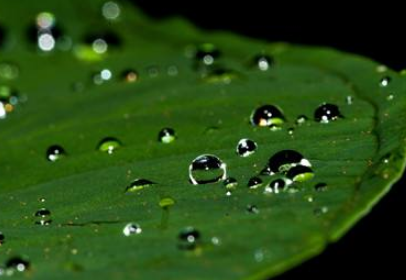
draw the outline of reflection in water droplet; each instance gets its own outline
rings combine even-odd
[[[324,123],[328,123],[331,121],[337,120],[339,118],[343,118],[343,117],[337,105],[330,104],[326,103],[325,103],[321,105],[315,110],[314,117],[317,122]]]
[[[37,225],[46,226],[50,225],[52,222],[51,215],[51,211],[45,208],[41,208],[34,213],[35,220],[35,224]]]
[[[308,119],[308,117],[304,115],[299,115],[297,118],[295,123],[298,125],[303,125]]]
[[[189,178],[191,183],[195,185],[202,184],[214,183],[225,180],[227,178],[226,169],[226,164],[220,160],[217,156],[213,155],[206,154],[199,156],[193,160],[189,167]]]
[[[0,230],[0,246],[5,243],[5,236]]]
[[[326,191],[328,187],[326,183],[317,183],[314,187],[315,191],[320,192]]]
[[[253,205],[249,204],[248,206],[247,204],[246,210],[248,213],[253,214],[258,214],[260,212],[257,206],[255,205]]]
[[[263,180],[258,177],[253,177],[249,179],[248,183],[248,187],[251,189],[256,189],[262,186]]]
[[[66,156],[66,152],[65,151],[61,146],[57,145],[52,145],[47,149],[46,156],[47,160],[54,162],[61,159]]]
[[[112,1],[107,1],[109,2],[104,3],[102,7],[102,16],[108,20],[115,20],[119,18],[121,11],[120,7],[117,3]]]
[[[311,168],[307,167],[308,166],[297,165],[297,166],[290,168],[287,173],[286,176],[294,182],[302,182],[307,181],[313,178],[314,177],[314,173]]]
[[[98,147],[97,149],[100,151],[105,152],[109,154],[113,154],[114,152],[122,146],[121,142],[117,139],[113,137],[106,137],[99,142]]]
[[[390,84],[391,80],[391,77],[387,76],[384,77],[380,80],[379,85],[382,87],[386,87]]]
[[[261,71],[267,71],[274,63],[273,59],[270,56],[266,55],[256,55],[253,60],[253,64]]]
[[[121,76],[124,81],[128,83],[133,83],[138,81],[139,80],[139,76],[138,72],[132,69],[127,69],[122,72]]]
[[[251,116],[251,121],[252,125],[264,127],[273,125],[274,126],[280,126],[285,122],[285,118],[281,110],[277,107],[273,105],[264,105],[254,110]]]
[[[283,150],[276,153],[268,160],[268,164],[265,168],[261,173],[263,175],[272,175],[279,172],[286,173],[290,169],[295,166],[300,165],[304,166],[311,167],[311,165],[309,161],[303,157],[303,155],[296,151],[292,150]]]
[[[156,183],[146,179],[136,179],[132,181],[130,185],[126,187],[126,192],[134,192],[139,191],[143,189],[151,186],[155,184],[157,184]]]
[[[232,190],[236,189],[237,185],[238,187],[238,182],[235,178],[231,177],[227,178],[223,183],[223,184],[227,190]]]
[[[174,142],[176,139],[176,137],[174,129],[170,128],[164,128],[159,132],[158,137],[158,141],[162,143],[167,144]]]
[[[6,272],[7,275],[10,276],[14,275],[14,273],[20,273],[25,271],[29,269],[30,268],[30,264],[28,261],[21,257],[13,257],[9,259],[8,259],[5,264]]]
[[[255,142],[249,139],[241,139],[238,143],[237,145],[236,152],[239,156],[243,157],[247,157],[253,154],[256,150],[258,146],[257,145]]]
[[[201,236],[200,232],[192,227],[187,227],[180,232],[178,236],[179,241],[178,246],[179,249],[184,250],[195,250],[200,244],[201,240]]]
[[[128,236],[137,235],[141,234],[142,233],[142,229],[138,224],[134,223],[128,223],[123,229],[123,234],[128,237]]]
[[[20,71],[19,67],[16,65],[12,63],[8,62],[1,62],[0,65],[0,79],[9,80],[13,80],[18,78]]]
[[[273,193],[277,194],[285,190],[287,185],[284,179],[276,179],[272,181],[265,187],[264,192],[266,194],[273,194]]]

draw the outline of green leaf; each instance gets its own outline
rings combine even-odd
[[[4,242],[0,239],[0,274],[14,271],[1,269],[14,255],[27,259],[31,264],[25,272],[32,279],[82,279],[97,278],[107,279],[262,279],[276,275],[321,252],[328,243],[336,241],[378,201],[401,175],[405,166],[406,118],[406,77],[363,57],[323,48],[268,43],[223,32],[203,33],[180,19],[153,22],[127,3],[119,2],[121,13],[117,19],[106,20],[101,13],[104,1],[1,1],[0,24],[6,31],[0,50],[1,119],[0,184],[0,230],[4,235]],[[247,188],[248,181],[262,170],[271,156],[282,150],[296,150],[311,163],[311,171],[301,174],[288,189],[279,193],[264,194],[265,185],[277,177],[261,176],[264,184],[255,189]],[[226,165],[228,175],[237,179],[239,185],[230,191],[221,182],[194,186],[189,181],[188,169],[193,159],[204,154],[216,154]],[[70,37],[62,37],[51,52],[40,51],[35,43],[27,41],[27,30],[34,25],[36,14],[45,11],[53,13],[62,32]],[[284,114],[275,121],[280,130],[250,125],[250,116],[255,109],[267,104],[276,105]],[[343,117],[325,124],[314,121],[314,112],[323,103],[337,105]],[[83,38],[96,32],[107,34],[113,42],[105,53],[97,54]],[[204,66],[193,58],[197,48],[214,48],[221,52],[218,58],[213,53],[214,66]],[[247,158],[236,155],[236,144],[243,138],[255,140],[258,150]],[[262,71],[253,65],[253,57],[268,54],[275,62]],[[164,127],[173,128],[176,134],[165,143],[158,141],[159,132]],[[55,161],[47,161],[47,149],[59,144],[59,155]],[[91,75],[106,68],[113,77],[104,81]],[[127,69],[135,69],[129,78],[134,82],[125,82],[120,74]],[[42,207],[51,210],[50,216],[39,217],[33,215]],[[9,99],[12,89],[19,91],[18,103]],[[180,236],[194,236],[197,242],[180,242]],[[310,119],[301,125],[294,123],[301,114]],[[327,184],[326,191],[316,191],[315,186],[320,183]],[[125,231],[135,233],[126,237],[122,230],[129,223],[135,223]],[[199,231],[185,233],[189,226]],[[108,17],[113,17],[116,11],[114,6]],[[217,170],[215,177],[222,176],[222,170]]]

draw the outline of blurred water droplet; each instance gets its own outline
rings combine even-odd
[[[279,178],[279,179],[272,180],[269,184],[267,184],[264,190],[264,193],[267,194],[277,194],[285,190],[287,185],[285,181],[285,180]]]
[[[170,197],[165,197],[161,199],[160,198],[159,205],[162,208],[168,208],[172,206],[176,203],[174,199]]]
[[[136,179],[132,181],[130,185],[126,187],[126,192],[134,192],[139,191],[143,189],[151,186],[155,184],[157,184],[156,183],[146,179]]]
[[[138,224],[134,223],[128,223],[123,229],[123,234],[128,237],[128,236],[137,235],[141,234],[142,233],[142,229]]]
[[[314,177],[314,173],[310,167],[301,165],[298,165],[289,169],[286,175],[288,179],[290,179],[294,182],[304,182],[310,180]]]
[[[221,241],[220,238],[219,238],[215,236],[211,238],[211,241],[213,245],[217,246],[221,245]]]
[[[387,76],[384,77],[380,80],[379,85],[382,87],[386,87],[390,84],[391,80],[391,77]]]
[[[249,179],[248,183],[248,187],[251,189],[256,189],[262,186],[263,182],[261,178],[257,177],[253,177]]]
[[[379,65],[376,67],[376,71],[379,73],[383,73],[387,71],[388,70],[387,66],[383,65]]]
[[[178,244],[178,248],[182,250],[195,250],[200,244],[201,240],[201,236],[200,232],[192,227],[187,227],[180,232],[178,236],[179,243]]]
[[[304,198],[307,202],[312,203],[314,202],[314,197],[311,195],[306,195]]]
[[[151,66],[147,68],[147,71],[150,78],[155,78],[159,76],[160,72],[158,67],[156,66]]]
[[[253,60],[253,64],[261,71],[266,71],[270,69],[270,68],[274,63],[273,58],[267,55],[256,55]]]
[[[14,111],[15,107],[19,102],[20,100],[17,91],[7,86],[0,86],[0,119],[2,119],[6,118],[7,114],[8,114]]]
[[[199,156],[193,160],[189,167],[189,178],[191,183],[195,185],[203,184],[214,183],[225,180],[227,177],[226,164],[220,160],[217,156],[213,155],[206,154]]]
[[[234,80],[238,78],[239,78],[239,74],[236,72],[229,69],[223,68],[213,68],[203,73],[202,74],[203,81],[207,83],[214,83],[212,84],[218,83],[229,84]]]
[[[109,2],[105,2],[102,7],[102,16],[108,20],[114,20],[118,19],[121,13],[121,11],[120,7],[117,3],[112,1],[107,1]]]
[[[97,147],[98,150],[104,152],[109,153],[107,154],[112,154],[118,149],[122,146],[121,142],[117,139],[113,137],[106,137],[100,141]]]
[[[393,94],[389,94],[391,95],[388,95],[386,99],[388,100],[386,101],[392,101],[394,99],[394,95]]]
[[[231,177],[228,177],[223,183],[223,184],[227,190],[232,190],[236,189],[237,185],[238,187],[238,182],[235,178]]]
[[[285,118],[281,110],[277,107],[273,105],[264,105],[254,110],[251,116],[251,123],[255,126],[268,127],[272,125],[276,126],[280,126],[285,122]]]
[[[343,117],[337,105],[330,104],[326,103],[325,103],[321,105],[315,110],[314,117],[317,122],[324,123],[328,123],[331,121],[337,120],[339,118],[343,118]]]
[[[46,156],[47,160],[54,162],[63,158],[66,156],[66,152],[65,151],[61,146],[57,145],[53,145],[49,147],[46,152]]]
[[[316,216],[320,216],[324,214],[328,213],[329,210],[328,207],[324,206],[323,207],[315,208],[313,212],[314,215]]]
[[[37,225],[46,226],[50,225],[52,222],[51,215],[51,211],[46,208],[41,208],[34,213],[35,220],[35,224]]]
[[[288,131],[288,135],[293,135],[295,130],[294,128],[289,128]]]
[[[112,79],[113,74],[112,74],[111,70],[107,69],[103,69],[99,72],[94,73],[92,77],[93,81],[94,84],[99,85],[100,85]]]
[[[7,260],[5,264],[6,272],[7,275],[10,276],[14,275],[16,273],[20,273],[25,271],[29,269],[30,267],[30,263],[25,259],[21,257],[15,256],[17,257],[13,257]]]
[[[325,183],[317,183],[314,187],[315,191],[320,192],[326,191],[328,187],[329,186]]]
[[[246,210],[248,213],[253,214],[259,214],[260,211],[259,210],[257,206],[255,205],[253,205],[249,204],[248,206],[247,204]]]
[[[179,72],[178,67],[174,65],[172,65],[168,67],[167,70],[167,74],[170,76],[177,76]]]
[[[98,54],[102,54],[107,52],[108,48],[108,44],[107,43],[104,39],[99,38],[94,41],[93,40],[92,47],[93,51]]]
[[[352,96],[348,96],[347,95],[346,100],[347,105],[352,105],[353,103],[353,97]]]
[[[262,249],[259,249],[255,251],[254,254],[254,260],[257,262],[262,262],[264,259],[264,253]]]
[[[5,236],[0,230],[0,246],[5,243]]]
[[[257,145],[253,140],[247,139],[241,139],[238,143],[236,148],[236,152],[239,156],[243,157],[247,157],[253,154],[256,150],[258,146]]]
[[[212,65],[215,61],[220,55],[220,51],[217,49],[215,45],[209,43],[205,43],[197,47],[197,52],[196,50],[195,58],[198,63],[202,63],[205,65]]]
[[[133,83],[139,81],[139,76],[138,72],[132,69],[126,69],[128,70],[123,71],[121,75],[122,79],[126,82],[129,83]]]
[[[13,80],[18,78],[20,71],[19,67],[15,64],[8,62],[1,62],[0,65],[0,79],[9,80]]]
[[[174,142],[176,139],[176,137],[174,129],[170,128],[164,128],[159,132],[158,137],[158,141],[162,143],[167,144]]]
[[[299,115],[297,118],[295,123],[298,125],[303,125],[308,119],[308,117],[304,115]]]
[[[268,161],[268,163],[264,170],[260,173],[263,175],[272,175],[279,172],[285,173],[293,167],[300,165],[304,166],[311,167],[311,165],[309,161],[303,157],[303,155],[296,151],[292,150],[283,150],[274,154]]]

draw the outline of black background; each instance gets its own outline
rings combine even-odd
[[[164,17],[180,15],[188,19],[201,28],[228,30],[248,36],[273,41],[283,41],[302,44],[327,46],[367,56],[397,70],[406,69],[406,10],[387,1],[370,1],[368,7],[351,4],[326,1],[322,4],[312,5],[307,2],[298,6],[298,1],[286,1],[282,3],[274,1],[255,1],[227,3],[220,1],[169,1],[136,0],[132,1],[151,16],[159,19]],[[402,203],[405,203],[406,191],[404,185],[406,178],[404,177],[381,202],[342,239],[338,242],[329,246],[323,254],[278,277],[277,280],[296,279],[323,279],[360,277],[364,278],[381,276],[387,279],[405,279],[404,255],[406,247],[406,233],[402,226],[405,220]]]

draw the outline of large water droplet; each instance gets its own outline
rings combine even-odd
[[[339,118],[343,118],[343,117],[337,105],[330,104],[326,103],[325,103],[321,105],[315,110],[314,117],[317,122],[324,123],[328,123],[331,121],[337,120]]]
[[[285,173],[291,168],[295,166],[300,165],[304,166],[311,167],[311,165],[309,161],[303,157],[303,155],[296,151],[292,150],[283,150],[276,153],[269,159],[268,164],[265,168],[261,173],[263,175],[272,175],[279,172]]]
[[[249,179],[248,183],[248,187],[251,189],[256,189],[262,186],[263,182],[261,178],[257,177],[253,177]]]
[[[54,162],[61,159],[66,156],[66,152],[65,151],[61,146],[57,145],[53,145],[49,147],[46,152],[46,156],[47,160]]]
[[[117,139],[113,137],[106,137],[99,142],[98,146],[98,150],[104,152],[109,153],[107,154],[112,154],[118,149],[122,146],[121,142]]]
[[[142,229],[138,224],[134,223],[128,223],[123,229],[123,234],[128,237],[128,236],[137,235],[141,234],[142,233]]]
[[[180,232],[178,236],[179,242],[178,247],[183,250],[193,250],[197,248],[200,244],[201,240],[201,236],[200,232],[192,227],[187,227]]]
[[[313,178],[314,177],[314,173],[310,167],[301,165],[297,165],[297,166],[290,168],[287,173],[286,176],[294,182],[302,182],[307,181]]]
[[[264,192],[266,194],[270,194],[274,193],[277,194],[285,190],[287,185],[284,179],[276,179],[272,181],[265,187]]]
[[[5,264],[6,270],[6,274],[10,276],[14,274],[15,273],[20,273],[25,271],[29,269],[30,267],[30,263],[25,259],[21,257],[15,256],[17,257],[13,257],[7,260]]]
[[[285,122],[285,118],[281,110],[277,107],[273,105],[264,105],[254,110],[251,116],[251,123],[256,126],[268,127],[271,126],[280,126]]]
[[[126,187],[126,192],[134,192],[139,191],[143,189],[151,186],[155,184],[157,184],[156,183],[146,179],[135,179],[130,185]]]
[[[35,220],[35,224],[38,225],[47,226],[51,224],[52,222],[51,215],[51,211],[45,208],[41,208],[34,213]]]
[[[239,156],[243,157],[247,157],[253,154],[256,150],[258,146],[257,145],[253,140],[247,139],[241,139],[238,143],[237,145],[236,152]]]
[[[158,137],[158,141],[160,141],[162,143],[168,144],[174,142],[176,139],[176,137],[174,129],[170,128],[164,128],[159,132]]]
[[[191,183],[195,185],[202,184],[215,183],[227,179],[226,164],[220,160],[217,156],[213,155],[206,154],[199,156],[193,160],[189,167],[189,178]]]

